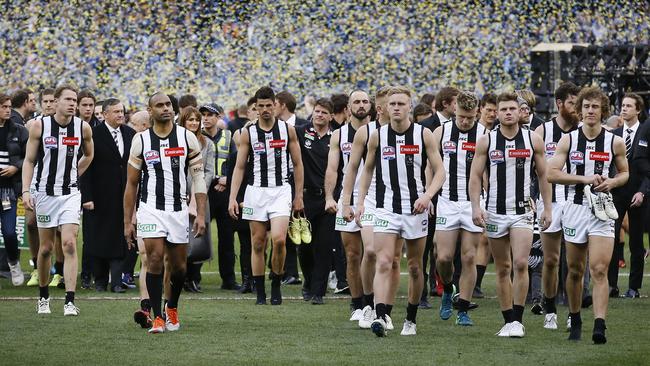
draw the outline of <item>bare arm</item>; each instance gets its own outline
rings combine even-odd
[[[236,201],[237,194],[242,183],[243,178],[249,152],[249,137],[248,130],[242,129],[240,135],[236,162],[233,171],[229,202],[229,214],[235,219],[237,219],[239,214],[239,206]]]
[[[435,138],[435,133],[425,128],[423,137],[427,152],[427,156],[432,172],[432,176],[430,184],[428,184],[425,194],[429,201],[439,192],[446,178],[446,174],[440,153],[439,140],[439,133],[438,134],[438,139]],[[440,127],[435,131],[439,132]]]
[[[476,148],[470,171],[469,188],[469,192],[472,209],[472,213],[474,224],[483,227],[485,226],[485,216],[480,206],[480,201],[482,182],[486,167],[488,144],[488,135],[484,135],[478,139]]]
[[[548,161],[547,174],[547,181],[550,183],[567,185],[580,184],[587,184],[591,183],[588,177],[569,174],[563,171],[569,152],[570,139],[568,135],[564,135],[557,144],[554,156]]]
[[[132,221],[135,205],[135,201],[137,193],[138,185],[141,176],[142,160],[140,156],[142,152],[142,146],[140,140],[140,135],[136,134],[133,139],[127,169],[127,176],[123,204],[124,218],[123,216],[124,226],[124,235],[128,245],[132,247],[135,240],[134,229]]]
[[[595,190],[601,192],[608,192],[615,188],[626,184],[629,178],[629,169],[626,154],[626,149],[625,144],[622,138],[618,136],[615,136],[613,149],[614,157],[613,163],[616,165],[617,173],[615,177],[612,178],[602,177],[605,178],[603,182],[595,187]]]
[[[38,123],[34,123],[29,130],[29,135],[26,147],[25,157],[23,161],[22,172],[22,195],[23,201],[27,208],[33,210],[33,203],[32,203],[29,190],[33,176],[35,163],[38,152],[42,130],[42,124]]]
[[[83,175],[86,170],[89,166],[93,159],[94,155],[94,148],[92,136],[92,130],[87,122],[83,122],[82,126],[84,139],[83,143],[84,147],[83,154],[82,158],[78,161],[78,173],[80,176]]]
[[[338,208],[333,196],[333,192],[338,178],[338,171],[340,152],[339,144],[340,138],[340,130],[336,130],[332,135],[330,142],[330,148],[328,156],[328,161],[326,170],[324,186],[326,203],[325,204],[325,210],[331,213],[335,213]]]
[[[346,170],[346,174],[344,175],[343,190],[341,194],[341,201],[344,206],[349,205],[354,188],[359,166],[363,156],[364,148],[366,147],[367,133],[367,129],[363,128],[356,132],[353,142],[353,146]]]
[[[542,226],[542,230],[544,230],[552,223],[552,186],[548,182],[546,174],[547,170],[547,165],[545,157],[544,144],[542,138],[536,133],[531,135],[531,140],[535,154],[534,153],[535,167],[538,178],[538,182],[540,193],[544,203],[544,211],[539,219],[539,221]]]
[[[304,207],[303,199],[304,177],[304,170],[302,162],[301,152],[296,133],[295,128],[292,126],[287,125],[289,138],[288,147],[292,159],[294,171],[294,179],[295,193],[293,205],[293,211],[303,211]]]
[[[359,194],[357,206],[357,211],[355,214],[357,225],[362,226],[360,219],[364,212],[365,207],[364,206],[365,198],[367,194],[374,172],[376,161],[375,156],[379,141],[378,134],[375,130],[371,135],[368,141],[368,147],[364,167],[359,184]],[[349,199],[346,204],[344,200],[343,203],[349,207]],[[354,184],[353,180],[350,184]]]
[[[202,236],[205,231],[205,210],[207,199],[207,186],[204,175],[204,166],[201,151],[201,147],[199,142],[195,135],[191,133],[187,133],[188,147],[188,155],[189,165],[188,170],[192,177],[192,192],[194,192],[194,198],[196,201],[197,215],[194,221],[192,230],[195,237]],[[208,143],[213,144],[210,140]]]

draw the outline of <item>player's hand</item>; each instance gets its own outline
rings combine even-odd
[[[644,198],[644,194],[642,192],[639,192],[635,193],[631,200],[630,206],[633,207],[640,207],[643,202]]]
[[[337,202],[332,198],[330,198],[326,200],[325,207],[325,211],[328,213],[332,214],[336,214],[337,210]]]
[[[126,222],[128,223],[124,223],[124,236],[129,250],[130,250],[135,247],[136,239],[134,227],[134,224],[130,222]]]
[[[218,183],[214,186],[214,190],[218,192],[222,192],[225,191],[226,187],[220,183]]]
[[[300,196],[296,196],[298,197],[294,198],[292,208],[294,213],[295,212],[304,212],[304,205],[303,198]]]
[[[228,210],[230,215],[234,220],[238,220],[239,216],[239,204],[233,199],[231,199],[229,203],[229,205]]]
[[[351,222],[353,221],[355,217],[355,213],[351,205],[348,205],[344,204],[343,207],[343,217],[346,222]]]
[[[591,175],[593,176],[588,176],[584,177],[584,184],[590,184],[594,186],[595,187],[601,184],[605,179],[600,175]]]
[[[594,190],[598,192],[609,192],[616,187],[613,179],[609,178],[606,178],[608,179],[604,179],[599,185],[594,186]]]
[[[25,207],[26,208],[30,210],[34,211],[34,203],[32,198],[30,192],[23,192],[22,197],[23,203]]]
[[[472,219],[474,224],[480,227],[485,228],[487,219],[487,217],[483,209],[479,208],[480,209],[473,209],[472,212]]]
[[[19,169],[16,167],[11,165],[1,170],[0,171],[0,176],[7,177],[11,177],[17,173]]]
[[[87,210],[94,210],[94,203],[93,201],[89,201],[82,204],[82,207]]]
[[[356,223],[359,227],[363,227],[362,223],[361,222],[361,217],[364,215],[365,209],[364,203],[360,202],[357,206],[356,213],[354,214],[354,218]]]
[[[550,225],[552,221],[552,209],[545,206],[543,211],[540,217],[539,216],[539,221],[540,229],[543,231],[547,229]]]
[[[416,215],[425,212],[429,207],[431,203],[431,199],[427,198],[427,196],[426,195],[422,195],[415,201],[412,214]]]
[[[202,215],[197,215],[193,223],[192,231],[194,234],[194,238],[197,238],[202,236],[205,232],[206,227],[205,222],[205,217]]]

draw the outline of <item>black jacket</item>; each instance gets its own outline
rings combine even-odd
[[[626,184],[611,191],[615,200],[618,199],[629,201],[636,192],[642,192],[645,194],[649,187],[644,182],[646,174],[634,162],[638,154],[645,155],[647,161],[647,153],[644,152],[647,150],[647,142],[646,138],[648,127],[640,124],[634,136],[632,144],[633,148],[629,158],[628,157],[629,178]],[[618,128],[613,130],[612,133],[622,138],[623,134],[623,127]],[[645,141],[646,148],[643,148],[640,143],[640,139]],[[639,159],[643,157],[639,155]]]
[[[634,149],[632,155],[630,170],[634,169],[636,174],[640,177],[641,181],[639,186],[636,192],[642,192],[646,196],[650,194],[650,150],[647,143],[650,141],[650,123],[647,121],[641,124],[638,129],[633,144]]]
[[[7,140],[6,142],[9,155],[9,164],[18,168],[18,171],[11,178],[16,196],[20,197],[22,189],[22,168],[26,150],[26,146],[29,135],[28,130],[22,125],[14,123],[12,119],[5,121],[5,126],[8,127]],[[25,187],[26,191],[30,187]]]

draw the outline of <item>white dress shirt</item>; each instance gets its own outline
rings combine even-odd
[[[112,128],[109,124],[105,122],[104,124],[107,128],[110,134],[112,139],[114,139],[114,136],[117,136],[117,142],[118,150],[121,157],[124,153],[124,144],[123,137],[119,128],[119,127],[116,129]]]

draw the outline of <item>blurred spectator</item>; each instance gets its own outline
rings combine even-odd
[[[307,125],[308,121],[297,117],[295,114],[295,111],[297,103],[296,98],[290,93],[286,91],[282,91],[276,94],[275,110],[275,114],[276,118],[282,120],[295,127],[300,126]]]
[[[25,125],[25,122],[31,119],[36,110],[36,98],[33,92],[28,89],[20,89],[13,93],[11,97],[12,110],[10,119],[14,124]]]
[[[433,111],[432,110],[429,106],[428,104],[421,104],[423,103],[416,105],[413,111],[413,121],[417,123],[419,123],[423,120],[429,118],[433,115]]]
[[[183,113],[186,108],[191,107],[198,108],[198,104],[197,101],[196,96],[195,96],[191,94],[186,94],[181,96],[178,102],[180,113]]]

